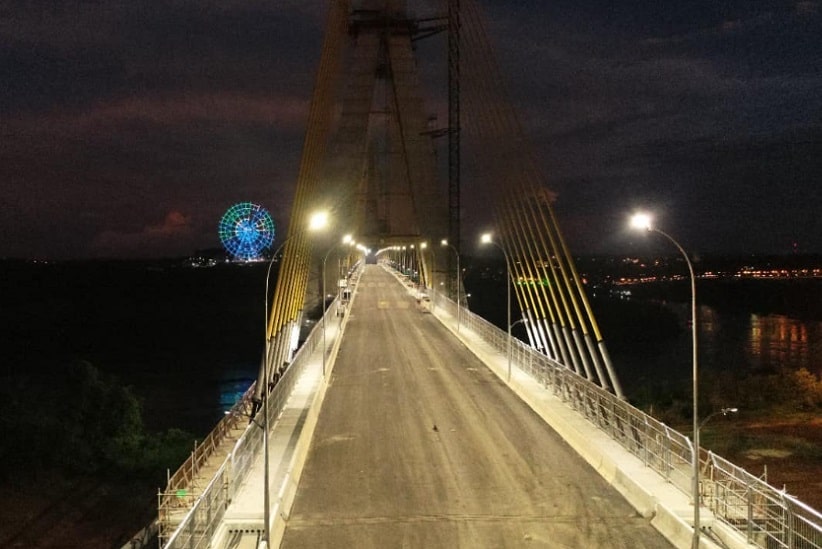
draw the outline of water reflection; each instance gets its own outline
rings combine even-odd
[[[822,378],[822,322],[802,320],[782,315],[767,315],[722,311],[702,304],[698,310],[698,329],[699,369],[704,372],[771,372],[784,368],[796,370],[802,367]],[[636,353],[626,352],[615,354],[614,360],[625,387],[640,387],[647,384],[666,386],[682,385],[688,383],[692,374],[691,352],[690,305],[683,303],[666,302],[665,306],[676,314],[683,328],[678,337],[670,340],[650,356],[638,349]]]
[[[720,311],[708,306],[699,306],[699,346],[702,365],[707,368],[759,370],[771,371],[783,368],[795,369],[804,368],[818,375],[822,375],[822,322],[801,320],[783,315],[740,314]],[[675,307],[680,317],[688,312],[685,308]]]
[[[252,376],[256,373],[255,365],[251,364],[243,367],[234,368],[224,371],[219,383],[219,406],[222,413],[229,411],[241,398],[255,380]]]
[[[822,343],[822,322],[807,322],[780,315],[760,315],[752,314],[750,318],[750,329],[748,341],[748,351],[752,367],[762,369],[784,366],[794,369],[804,368],[817,374],[822,374],[822,358],[820,354]]]

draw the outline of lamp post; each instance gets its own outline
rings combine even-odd
[[[326,289],[326,261],[331,252],[341,244],[349,244],[352,240],[352,236],[348,234],[343,237],[341,241],[331,246],[325,255],[322,262],[322,291],[323,295],[322,300],[322,328],[323,338],[322,361],[322,376],[325,377],[326,371],[326,313],[325,302],[327,294]]]
[[[526,323],[528,322],[527,318],[521,318],[509,325],[508,332],[509,336],[508,347],[508,379],[510,380],[512,368],[512,328],[516,325],[520,323]]]
[[[265,383],[263,389],[263,435],[264,457],[264,532],[266,548],[270,546],[270,513],[269,460],[269,410],[268,406],[269,396],[270,364],[268,318],[269,281],[272,267],[278,255],[289,241],[307,231],[315,231],[323,229],[328,223],[328,214],[324,212],[318,212],[310,215],[308,227],[286,238],[275,251],[268,265],[266,277],[265,294],[265,324],[264,369]]]
[[[506,264],[507,305],[507,319],[506,324],[508,329],[507,333],[508,337],[508,379],[510,382],[510,377],[511,371],[510,367],[511,357],[511,295],[511,271],[509,257],[504,248],[493,240],[491,233],[486,233],[481,236],[481,243],[494,245],[501,250],[505,258]]]
[[[454,251],[456,258],[457,275],[456,279],[457,315],[457,332],[459,333],[460,329],[461,311],[460,306],[460,277],[461,273],[460,268],[460,258],[459,253],[456,247],[448,242],[445,238],[441,240],[441,245],[445,247],[450,247]]]
[[[434,271],[434,255],[432,250],[432,260],[430,281],[428,280],[424,254],[423,251],[427,249],[427,242],[421,242],[419,246],[419,260],[420,284],[425,291],[426,295],[428,288],[427,283],[430,282],[433,290],[434,286],[434,279],[433,275]]]
[[[692,478],[693,516],[693,526],[694,530],[692,542],[692,549],[698,549],[700,541],[700,529],[699,458],[700,448],[698,410],[698,371],[697,334],[696,279],[691,261],[684,249],[673,237],[658,228],[652,227],[650,214],[638,213],[631,218],[631,224],[633,228],[656,232],[669,240],[679,251],[684,258],[689,272],[691,297],[692,349],[692,386],[693,410],[692,414],[693,432]]]

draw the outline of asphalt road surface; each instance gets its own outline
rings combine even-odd
[[[661,548],[672,546],[528,407],[430,314],[421,312],[401,284],[381,267],[369,264],[363,274],[333,372],[281,548],[494,548],[517,547],[587,548]]]

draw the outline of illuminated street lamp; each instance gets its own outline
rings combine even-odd
[[[323,259],[322,266],[322,291],[323,295],[322,300],[322,328],[323,338],[322,361],[322,374],[325,378],[326,368],[326,311],[325,302],[327,294],[326,289],[326,261],[330,253],[340,244],[350,244],[353,240],[351,235],[347,234],[340,241],[329,248]]]
[[[268,406],[269,396],[270,364],[269,341],[268,324],[269,320],[268,315],[269,283],[272,266],[281,251],[289,241],[307,231],[312,232],[324,229],[328,223],[328,213],[323,211],[311,215],[306,229],[300,230],[286,238],[275,251],[270,261],[267,269],[265,291],[265,344],[264,371],[265,381],[263,389],[263,416],[264,476],[264,533],[266,546],[270,546],[270,498],[269,475],[269,410]]]
[[[726,416],[730,414],[734,414],[738,412],[738,408],[734,407],[725,407],[716,412],[711,413],[705,418],[702,421],[699,425],[700,431],[708,421],[714,417],[718,415]]]
[[[460,318],[461,314],[460,305],[460,277],[461,273],[460,268],[460,258],[459,253],[457,249],[454,245],[448,243],[447,239],[442,239],[440,244],[444,247],[450,247],[454,251],[456,258],[457,276],[456,280],[457,290],[456,294],[457,300],[457,330],[459,334],[460,328]]]
[[[329,223],[327,211],[314,212],[309,218],[309,221],[306,229],[300,230],[286,238],[275,251],[268,265],[266,277],[265,312],[265,333],[266,341],[268,338],[268,308],[269,286],[270,275],[273,264],[279,254],[290,240],[306,232],[315,232],[324,229]]]
[[[506,280],[507,290],[507,320],[506,324],[508,329],[508,379],[510,382],[511,370],[511,351],[512,353],[511,342],[511,273],[509,257],[505,249],[499,244],[493,241],[491,233],[486,233],[482,235],[480,240],[482,244],[490,244],[495,246],[501,250],[505,258],[506,264],[506,272],[507,276]]]
[[[692,362],[692,384],[693,410],[692,414],[693,430],[692,480],[693,514],[693,524],[694,532],[692,542],[693,549],[698,549],[700,538],[700,505],[699,482],[699,461],[700,443],[699,434],[700,426],[698,418],[698,374],[697,331],[696,280],[692,264],[683,247],[671,236],[665,232],[652,226],[650,214],[638,213],[631,217],[631,226],[636,229],[641,229],[658,233],[668,239],[677,248],[684,258],[689,272],[691,296]]]

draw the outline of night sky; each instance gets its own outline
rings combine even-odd
[[[234,202],[251,201],[265,205],[284,231],[291,203],[326,11],[325,3],[308,0],[104,0],[0,0],[0,257],[74,258],[186,256],[196,249],[220,246],[216,226],[222,213]],[[557,199],[555,208],[573,251],[583,253],[623,253],[647,249],[644,239],[623,230],[633,210],[646,206],[656,214],[658,225],[694,252],[765,253],[822,252],[822,0],[636,0],[625,2],[562,0],[484,0],[489,30],[512,97]],[[491,213],[473,205],[465,213],[464,242],[471,241],[475,228],[490,223]],[[437,13],[434,0],[410,3],[421,16]],[[444,117],[442,98],[432,101],[432,109]]]

